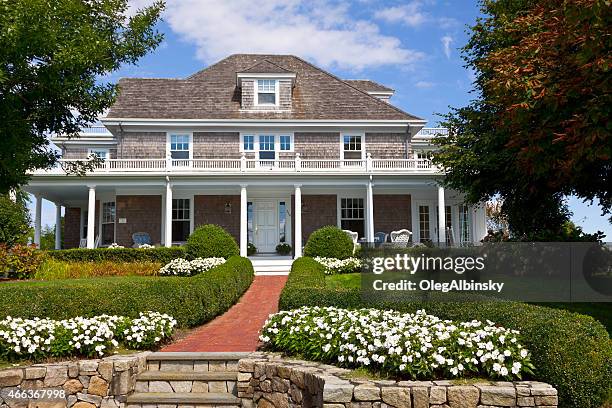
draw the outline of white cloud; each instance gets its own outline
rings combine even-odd
[[[441,41],[443,45],[443,49],[444,53],[448,59],[450,59],[451,53],[451,44],[454,40],[450,35],[446,35],[441,38]]]
[[[411,27],[417,27],[429,20],[429,15],[422,10],[423,4],[419,1],[413,1],[404,5],[385,8],[380,10],[375,13],[375,17],[379,19],[394,23],[400,22]]]
[[[426,89],[431,88],[435,86],[435,83],[427,81],[419,81],[415,83],[415,87],[421,89]]]
[[[332,4],[327,0],[271,0],[260,2],[248,0],[217,1],[213,0],[168,0],[164,18],[174,32],[183,39],[196,44],[197,58],[205,62],[215,61],[233,53],[257,53],[296,54],[325,67],[336,67],[356,70],[389,64],[411,64],[423,58],[425,54],[404,47],[398,38],[380,33],[378,26],[370,21],[353,19],[349,13],[347,3]],[[146,0],[136,0],[140,7]]]

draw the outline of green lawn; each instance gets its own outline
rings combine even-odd
[[[591,316],[598,320],[607,328],[608,332],[612,335],[612,303],[538,303],[540,305],[562,309]],[[329,288],[359,288],[361,284],[361,277],[360,273],[355,273],[351,274],[343,274],[326,276],[326,283]]]

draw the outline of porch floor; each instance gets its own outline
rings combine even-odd
[[[220,316],[208,323],[196,329],[188,336],[160,350],[166,352],[205,352],[222,351],[226,352],[255,351],[259,343],[259,331],[271,313],[278,311],[278,302],[281,291],[287,281],[287,276],[256,276],[252,284],[236,305]]]

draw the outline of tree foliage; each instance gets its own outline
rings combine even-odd
[[[117,70],[123,64],[133,64],[162,41],[162,36],[154,29],[163,7],[162,1],[132,13],[128,11],[128,0],[9,0],[0,2],[0,119],[0,193],[28,182],[28,170],[52,166],[57,161],[57,153],[51,149],[46,134],[53,133],[75,135],[80,128],[93,121],[111,105],[118,90],[116,85],[100,81],[104,76]]]
[[[611,213],[612,195],[609,187],[612,183],[612,146],[610,117],[612,102],[610,79],[612,14],[606,0],[495,0],[481,2],[483,16],[470,29],[471,38],[461,52],[467,67],[475,72],[474,92],[478,97],[467,106],[453,109],[445,116],[444,124],[451,128],[451,136],[435,140],[442,150],[434,159],[447,170],[446,184],[465,192],[469,202],[476,203],[498,195],[503,202],[502,211],[516,235],[562,231],[569,214],[563,200],[568,195],[574,194],[586,200],[597,200],[605,213]]]
[[[7,194],[0,194],[0,244],[4,244],[10,248],[17,244],[25,244],[30,230],[30,219],[28,210],[26,204],[26,195],[22,193],[18,193],[14,202]]]

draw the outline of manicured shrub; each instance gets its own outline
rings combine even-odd
[[[76,262],[95,262],[102,261],[125,262],[156,262],[161,264],[165,264],[176,258],[185,257],[185,251],[183,247],[161,247],[152,249],[141,248],[106,248],[86,249],[84,248],[48,251],[45,253],[47,257],[61,261]]]
[[[490,320],[507,328],[519,330],[523,335],[525,346],[532,354],[531,360],[535,367],[534,378],[550,383],[559,390],[560,407],[599,408],[608,396],[612,382],[612,342],[604,326],[591,317],[556,309],[516,302],[387,302],[365,301],[360,289],[330,289],[325,286],[325,268],[310,258],[301,258],[294,262],[286,285],[281,294],[279,306],[281,310],[289,310],[305,306],[332,306],[351,309],[364,308],[390,309],[410,313],[423,309],[428,313],[444,319],[463,321],[475,319],[482,321]]]
[[[153,276],[157,275],[162,264],[157,262],[142,261],[132,262],[116,262],[107,260],[95,262],[73,262],[59,261],[52,258],[47,258],[39,267],[34,276],[35,279],[40,280],[75,279],[81,278],[131,276]]]
[[[140,312],[151,310],[173,316],[177,321],[179,327],[192,327],[206,322],[225,311],[237,301],[250,285],[253,279],[253,266],[247,258],[233,257],[223,264],[202,274],[191,277],[123,277],[44,281],[12,282],[0,284],[0,318],[7,316],[27,318],[37,318],[65,319],[80,316],[91,317],[105,314],[137,318]]]
[[[304,250],[304,255],[311,257],[318,257],[344,259],[352,256],[354,247],[352,239],[344,232],[340,228],[333,226],[325,226],[311,233]]]
[[[35,273],[43,260],[42,254],[32,245],[23,245],[17,244],[10,248],[4,244],[0,244],[0,274],[6,274],[9,278],[18,279],[28,279],[34,276]]]
[[[276,246],[276,252],[281,255],[286,255],[290,254],[292,249],[290,245],[286,243],[281,243]]]
[[[192,259],[199,258],[208,258],[221,257],[227,259],[233,256],[239,255],[239,248],[234,238],[220,226],[212,224],[208,224],[199,227],[195,229],[188,239],[185,247],[187,256]]]

